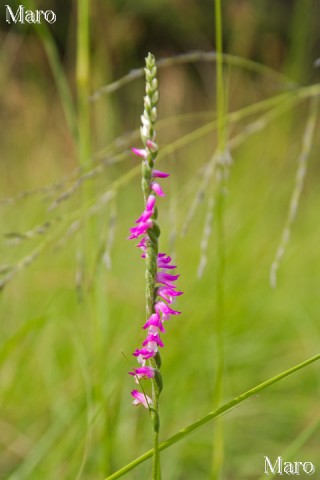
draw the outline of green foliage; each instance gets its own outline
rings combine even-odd
[[[144,271],[126,236],[142,205],[139,181],[140,168],[130,154],[130,146],[139,146],[139,117],[142,107],[143,81],[131,74],[124,82],[113,82],[113,91],[90,103],[90,112],[83,106],[84,88],[79,99],[75,76],[75,59],[70,59],[76,26],[70,17],[70,35],[64,35],[66,23],[54,30],[2,30],[1,71],[2,98],[1,123],[2,161],[0,165],[1,203],[1,240],[0,399],[0,479],[104,479],[151,448],[149,425],[143,412],[132,408],[130,396],[131,380],[127,374],[144,314]],[[224,76],[227,88],[227,147],[232,158],[224,201],[225,261],[224,389],[223,394],[225,459],[222,477],[227,480],[261,478],[264,455],[318,461],[318,446],[315,438],[319,427],[317,366],[304,369],[280,381],[231,411],[232,399],[319,352],[318,310],[319,168],[316,162],[319,146],[317,101],[320,91],[319,84],[302,87],[294,83],[302,78],[306,85],[315,74],[301,75],[301,52],[297,46],[283,58],[284,47],[298,36],[309,48],[305,58],[312,58],[315,35],[297,22],[297,11],[293,16],[290,38],[282,40],[283,20],[292,11],[287,7],[271,8],[259,32],[266,3],[228,1],[224,11],[226,50],[232,56],[224,57]],[[160,70],[159,164],[172,174],[161,214],[161,245],[177,257],[184,295],[178,303],[184,315],[171,323],[162,370],[165,381],[161,406],[162,443],[211,412],[216,366],[214,362],[217,290],[217,230],[211,228],[207,250],[201,240],[217,188],[215,151],[217,142],[214,89],[214,55],[194,54],[188,57],[172,57]],[[183,50],[211,46],[213,7],[199,2],[122,2],[92,6],[91,41],[95,48],[91,55],[91,93],[133,66],[143,66],[144,49],[160,43],[158,29],[168,27],[166,41]],[[161,453],[164,479],[210,479],[214,423],[204,423],[201,428]],[[270,270],[288,217],[291,237],[277,270],[277,288],[270,288]],[[149,478],[152,466],[146,461],[130,472],[128,479]],[[86,131],[85,151],[94,153],[79,163],[79,130]],[[299,205],[292,222],[288,216],[292,194],[299,186]],[[275,56],[263,66],[252,62],[252,57],[268,60],[266,33]],[[294,81],[265,67],[283,67],[286,63]],[[295,174],[307,159],[308,170],[300,187]],[[247,19],[246,42],[237,43],[246,27],[235,19]],[[114,24],[127,34],[117,44]],[[205,258],[202,278],[196,277],[201,256]],[[198,32],[197,17],[207,26]],[[176,31],[174,12],[181,13]],[[67,12],[56,2],[52,8]],[[308,1],[311,13],[318,8]]]

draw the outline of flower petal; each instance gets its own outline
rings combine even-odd
[[[149,219],[145,222],[143,222],[137,225],[137,226],[130,229],[131,235],[130,233],[129,239],[133,239],[138,237],[141,235],[146,233],[149,228],[152,228],[153,224],[152,220],[150,219]]]
[[[159,314],[159,312],[160,312],[167,315],[177,315],[181,314],[181,312],[171,309],[168,305],[161,301],[160,302],[156,302],[155,307],[156,312]]]
[[[131,375],[137,377],[137,379],[146,378],[153,378],[155,375],[155,371],[152,367],[148,366],[144,366],[137,368],[133,369],[133,372],[127,372]]]
[[[151,398],[147,395],[136,390],[131,391],[132,398],[134,398],[133,405],[137,405],[142,404],[144,407],[148,409],[153,403]]]
[[[155,356],[156,353],[157,352],[148,348],[143,348],[141,349],[136,349],[134,353],[133,352],[133,356],[140,357],[144,360],[146,360]]]
[[[165,333],[165,330],[161,321],[161,318],[159,314],[157,313],[153,313],[143,327],[145,329],[152,327],[156,327],[161,331],[159,332]]]
[[[154,169],[152,172],[152,177],[155,178],[166,178],[170,176],[168,173],[158,170]]]
[[[146,339],[143,343],[142,345],[145,346],[150,344],[148,343],[154,343],[162,348],[164,347],[164,345],[158,333],[153,333],[149,332]]]
[[[148,211],[153,211],[155,205],[156,197],[153,195],[149,195],[146,203],[146,207],[145,210]]]
[[[146,142],[146,146],[148,147],[150,151],[154,153],[157,152],[158,149],[158,145],[153,141],[149,139]]]
[[[151,185],[151,189],[159,196],[165,196],[165,195],[160,185],[156,182],[152,182]]]
[[[148,154],[147,150],[145,149],[138,149],[133,147],[132,149],[131,149],[134,154],[138,156],[146,159]]]

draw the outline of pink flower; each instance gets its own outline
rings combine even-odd
[[[153,141],[149,139],[146,141],[146,145],[150,151],[154,153],[155,152],[158,150],[158,145]]]
[[[129,372],[129,374],[135,377],[136,384],[137,383],[139,383],[139,380],[143,378],[148,378],[146,379],[153,378],[155,375],[155,370],[151,367],[147,366],[143,366],[138,368],[133,369],[133,372]]]
[[[153,195],[149,195],[149,196],[146,203],[145,209],[141,216],[140,216],[136,222],[137,223],[142,223],[147,221],[154,213],[154,209],[156,197]]]
[[[178,279],[180,275],[173,275],[162,272],[158,272],[156,276],[156,282],[167,286],[170,288],[176,288],[174,284],[172,282]]]
[[[183,294],[183,292],[175,290],[172,288],[164,286],[160,286],[157,290],[157,295],[164,299],[165,300],[170,304],[173,302],[173,297],[179,296]]]
[[[159,332],[165,333],[165,330],[161,321],[161,318],[159,314],[157,313],[153,313],[143,327],[145,329],[152,327],[152,326],[157,328],[161,331]]]
[[[136,245],[137,247],[143,249],[141,250],[145,250],[147,245],[147,237],[143,237],[137,245]]]
[[[151,194],[148,198],[146,204],[145,210],[148,211],[153,211],[155,204],[156,198],[155,196]]]
[[[137,238],[141,235],[146,233],[149,228],[152,228],[153,224],[151,217],[154,213],[154,209],[156,197],[153,195],[149,195],[146,204],[145,209],[140,217],[136,221],[137,226],[130,229],[131,235],[130,233],[129,239]],[[142,241],[138,245],[139,248],[143,248],[145,254],[146,244],[146,239]]]
[[[149,211],[145,210],[139,218],[137,219],[135,223],[139,224],[140,223],[144,223],[148,220],[149,220],[151,216],[152,216],[154,212],[153,211]]]
[[[149,228],[152,228],[153,224],[152,220],[150,218],[143,222],[139,223],[137,226],[130,229],[131,235],[130,233],[129,239],[133,239],[138,237],[141,235],[146,233]]]
[[[143,258],[145,258],[146,254],[147,246],[147,237],[143,237],[139,243],[135,245],[143,251],[143,254],[140,256]]]
[[[155,168],[152,172],[152,177],[155,178],[166,178],[170,176],[169,174],[159,170],[155,170]]]
[[[173,269],[177,268],[175,267],[177,266],[171,265],[170,266],[171,258],[170,256],[166,256],[166,254],[159,253],[158,255],[157,264],[158,268]]]
[[[142,404],[144,407],[148,409],[153,403],[150,397],[136,390],[134,390],[130,392],[133,398],[134,398],[133,405],[137,405]]]
[[[157,352],[157,346],[155,346],[156,348],[154,349],[149,348],[149,345],[148,348],[136,349],[132,356],[134,356],[138,357],[137,359],[139,364],[144,364],[145,361],[155,356],[156,352]]]
[[[148,349],[149,347],[150,343],[151,345],[156,344],[156,345],[161,347],[162,349],[164,346],[164,345],[158,333],[156,333],[148,332],[148,334],[146,340],[141,344],[144,346],[148,345]]]
[[[138,156],[146,159],[148,154],[147,150],[146,149],[142,149],[132,148],[132,152]]]
[[[158,334],[159,329],[157,328],[159,327],[151,325],[148,329],[149,334]],[[162,320],[161,318],[161,322],[162,324]],[[162,332],[165,333],[165,332],[166,331]]]
[[[134,147],[131,149],[134,154],[145,159],[147,158],[148,154],[148,150],[146,149],[139,149]],[[157,152],[158,148],[157,144],[151,140],[147,140],[146,145],[149,150],[150,151],[154,153],[155,152]]]
[[[165,195],[160,185],[156,182],[152,182],[151,185],[151,189],[159,196],[165,196]]]
[[[171,309],[168,305],[161,301],[160,302],[156,302],[155,307],[156,312],[159,314],[160,312],[166,315],[176,315],[181,314],[181,312]]]

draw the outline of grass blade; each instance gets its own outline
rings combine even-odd
[[[276,383],[288,376],[304,368],[320,359],[320,354],[318,354],[301,363],[296,365],[247,391],[218,408],[180,431],[159,445],[159,450],[161,451],[166,449],[182,440],[187,436],[202,426],[228,412],[238,405],[245,401],[245,400],[258,394],[263,390]],[[114,480],[122,476],[133,469],[140,464],[152,457],[153,450],[150,450],[145,453],[116,472],[106,478],[105,480]]]

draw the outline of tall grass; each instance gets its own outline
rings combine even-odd
[[[319,282],[317,245],[320,233],[317,218],[319,168],[316,164],[319,84],[299,86],[286,77],[255,62],[222,53],[220,3],[216,1],[217,53],[197,52],[159,60],[161,101],[164,106],[171,90],[161,87],[175,70],[187,83],[191,71],[186,66],[195,65],[204,79],[217,73],[211,87],[209,111],[176,111],[159,119],[158,130],[161,148],[158,160],[175,178],[171,186],[172,209],[178,235],[170,237],[170,219],[163,227],[163,242],[173,244],[181,271],[183,326],[174,321],[163,369],[166,381],[161,404],[162,436],[160,443],[163,479],[196,478],[252,479],[262,477],[264,455],[317,462],[317,435],[319,424],[316,395],[319,387],[317,369],[305,367],[318,360],[319,341],[317,287]],[[44,151],[40,139],[30,149],[27,130],[16,143],[17,124],[3,155],[24,157],[24,163],[8,165],[2,178],[1,233],[6,235],[1,245],[1,346],[0,479],[110,478],[150,478],[150,432],[144,415],[130,406],[129,356],[136,344],[136,326],[141,324],[143,280],[137,257],[125,240],[140,201],[139,180],[140,166],[134,165],[129,150],[139,139],[137,113],[143,96],[142,67],[96,91],[90,91],[90,66],[88,2],[82,1],[79,6],[76,64],[78,101],[74,103],[71,86],[49,28],[38,27],[41,45],[51,68],[60,105],[53,107],[47,129],[43,118],[32,115],[38,104],[45,105],[46,97],[41,87],[35,91],[27,79],[20,80],[31,96],[24,113],[33,130],[45,132]],[[127,91],[142,92],[136,104],[126,104],[126,119],[133,126],[103,148],[96,145],[90,114],[93,105],[85,100],[103,102],[105,94],[126,98]],[[220,159],[227,151],[233,159],[229,177],[221,186],[225,166]],[[11,101],[15,101],[15,74],[7,70],[13,81],[5,86]],[[269,288],[270,266],[277,277],[277,288]],[[30,164],[38,166],[22,179],[21,169]],[[204,255],[201,278],[196,277],[200,257]],[[86,230],[85,249],[76,236]],[[234,102],[232,91],[240,92],[240,99]],[[59,126],[70,129],[67,138]],[[72,150],[73,160],[64,165]],[[65,138],[73,147],[65,148]],[[43,151],[48,165],[43,165]],[[63,161],[56,160],[63,152]]]

